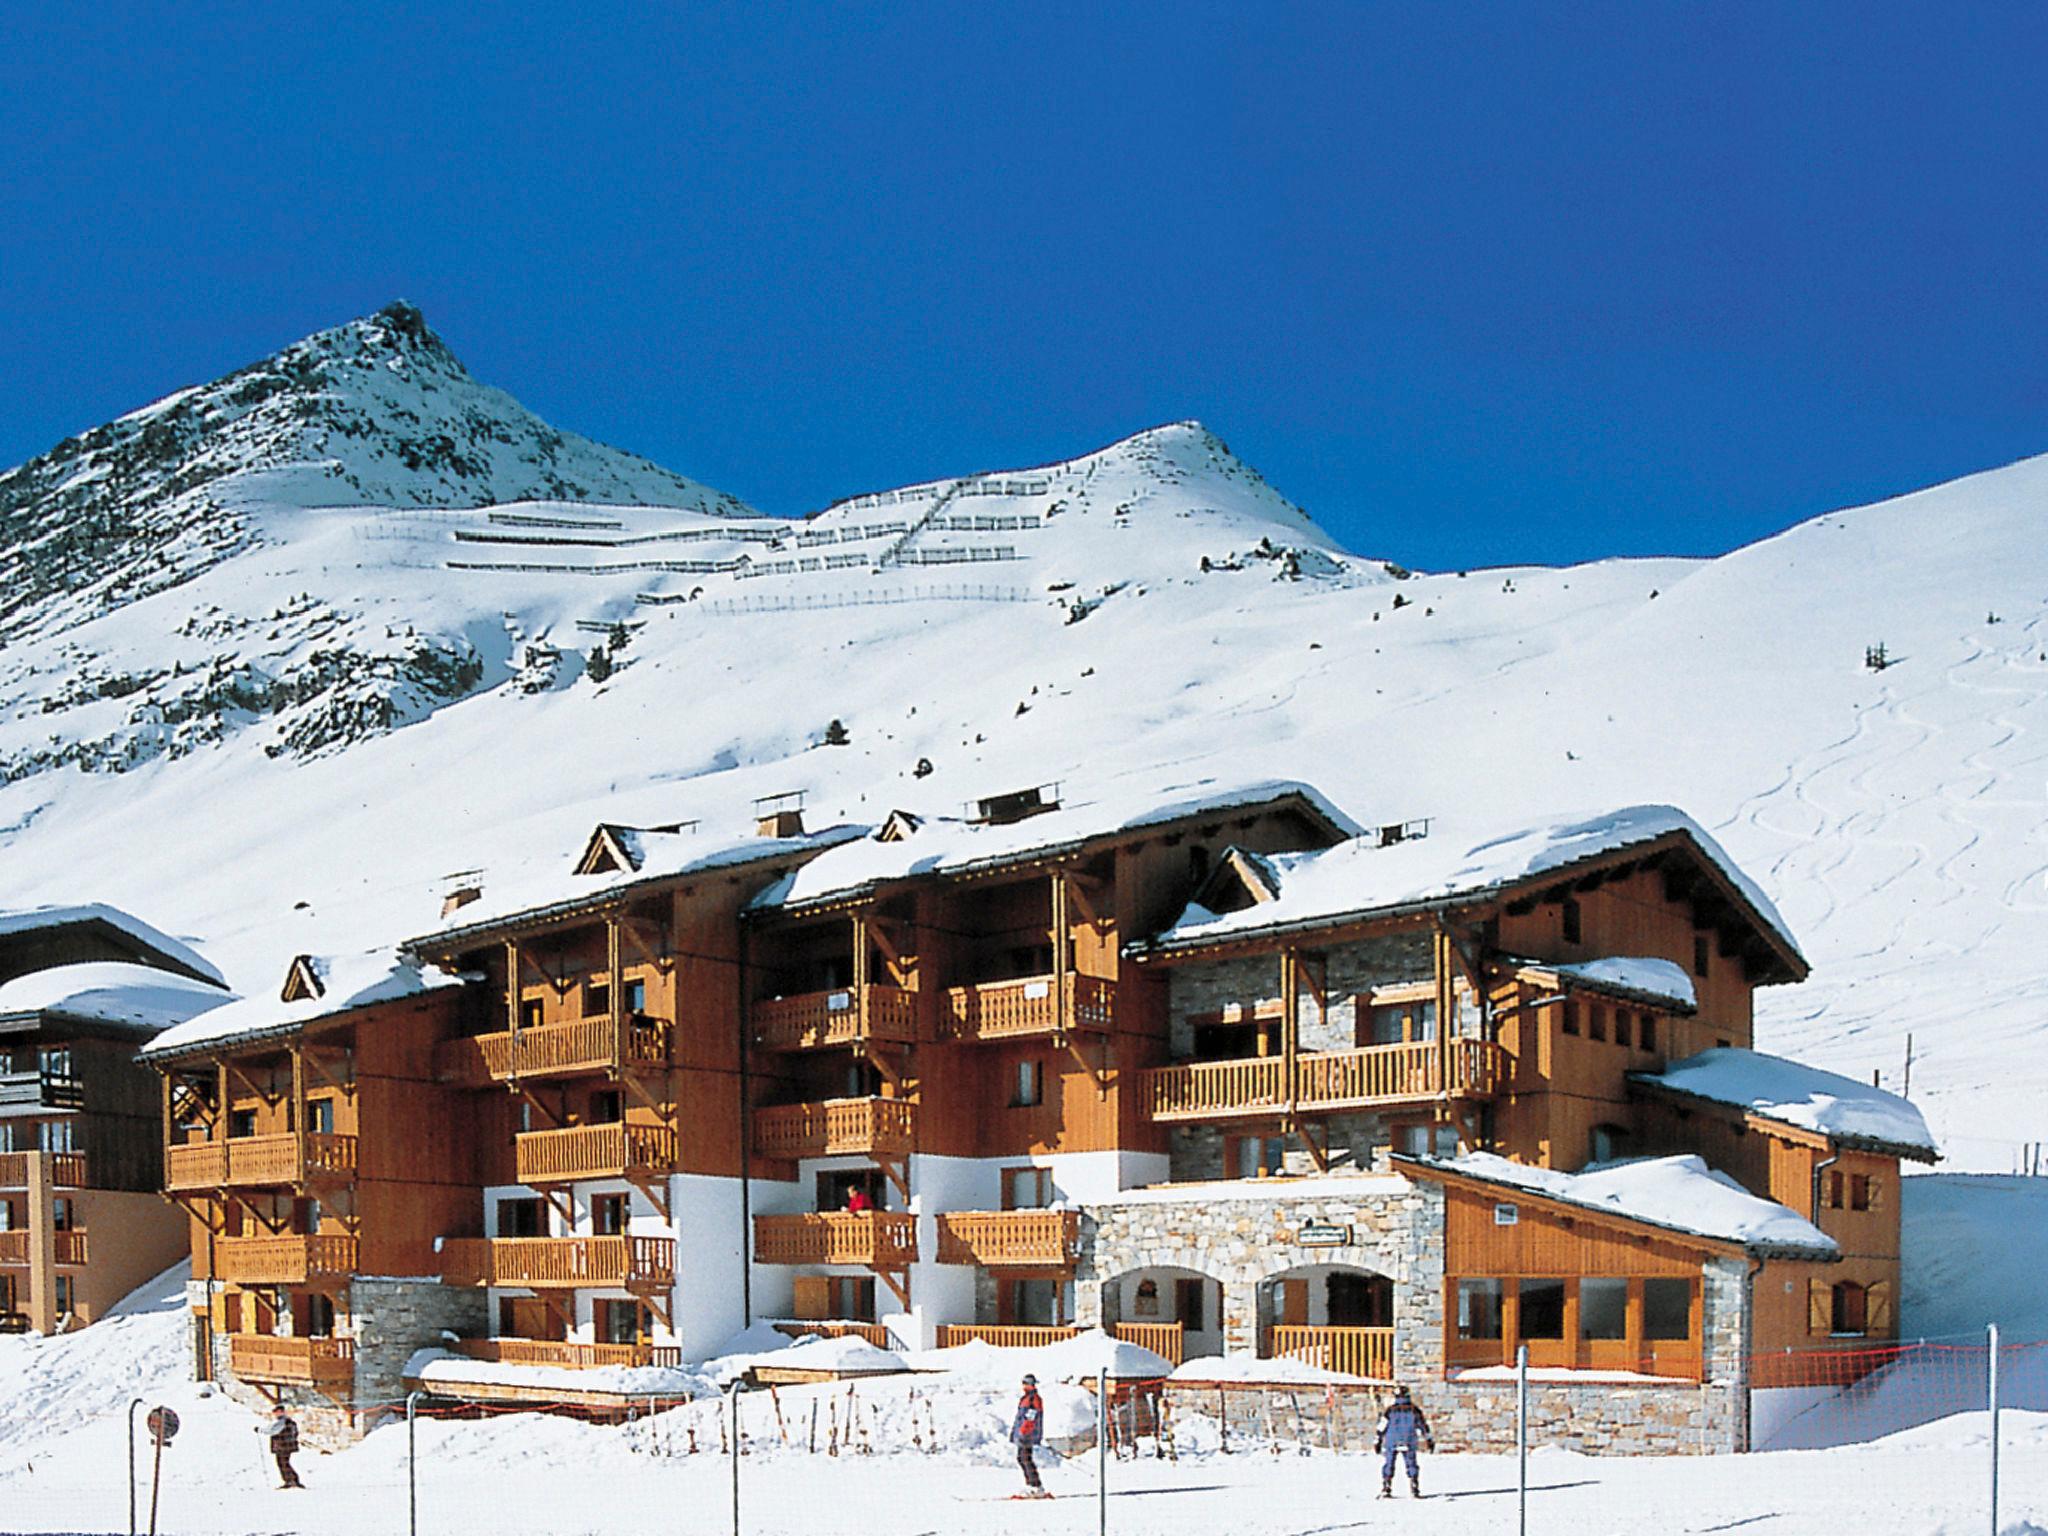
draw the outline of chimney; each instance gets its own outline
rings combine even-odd
[[[483,893],[481,870],[470,870],[455,873],[444,878],[444,893],[440,916],[444,920],[458,910],[479,900]]]
[[[1058,809],[1060,804],[1060,786],[1056,782],[982,798],[976,802],[977,814],[972,819],[985,824],[1003,825],[1021,821],[1029,817]]]
[[[804,835],[803,812],[805,792],[798,791],[762,797],[754,802],[757,835],[766,838],[796,838]]]

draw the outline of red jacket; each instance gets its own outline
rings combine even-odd
[[[1022,1445],[1035,1445],[1041,1442],[1043,1435],[1044,1413],[1042,1399],[1036,1389],[1028,1387],[1023,1390],[1011,1432],[1013,1440]]]

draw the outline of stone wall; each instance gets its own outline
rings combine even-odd
[[[444,1331],[462,1337],[487,1337],[491,1332],[486,1293],[482,1289],[443,1285],[437,1278],[354,1277],[347,1303],[356,1343],[355,1400],[361,1407],[355,1432],[365,1434],[393,1410],[387,1406],[404,1400],[403,1367],[416,1350],[442,1344]]]
[[[1306,991],[1300,1000],[1301,1050],[1349,1049],[1357,1043],[1354,999],[1376,987],[1430,981],[1433,972],[1428,933],[1418,930],[1370,938],[1327,950],[1326,989],[1331,1005],[1326,1016],[1320,1014]],[[1279,960],[1277,954],[1266,955],[1176,965],[1170,969],[1170,1045],[1175,1058],[1186,1059],[1194,1049],[1192,1016],[1212,1014],[1231,1004],[1249,1005],[1279,997]]]
[[[1335,1174],[1387,1172],[1392,1132],[1387,1118],[1373,1112],[1359,1111],[1319,1115],[1315,1122],[1316,1135],[1325,1139],[1329,1173]],[[1171,1126],[1170,1151],[1172,1178],[1178,1182],[1231,1179],[1239,1176],[1237,1169],[1228,1166],[1226,1142],[1238,1129],[1209,1122]],[[1279,1171],[1290,1177],[1304,1177],[1317,1173],[1313,1158],[1298,1137],[1288,1137]]]

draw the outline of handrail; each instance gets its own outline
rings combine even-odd
[[[845,1263],[893,1270],[917,1261],[916,1218],[908,1213],[871,1211],[760,1215],[755,1218],[755,1262],[766,1263],[807,1264]]]
[[[644,1343],[620,1344],[582,1341],[561,1341],[508,1337],[458,1340],[450,1347],[464,1357],[490,1363],[524,1364],[579,1369],[611,1367],[673,1367],[681,1364],[681,1346]]]
[[[280,1234],[263,1236],[220,1238],[215,1246],[215,1278],[240,1283],[263,1284],[305,1284],[321,1278],[346,1278],[356,1270],[358,1244],[355,1236],[344,1234]]]
[[[641,1015],[627,1015],[622,1024],[608,1014],[444,1040],[436,1047],[435,1064],[439,1076],[460,1080],[506,1080],[517,1077],[620,1071],[630,1067],[655,1067],[667,1062],[670,1030],[666,1021]]]
[[[622,1177],[643,1173],[666,1173],[678,1161],[678,1136],[672,1127],[631,1122],[609,1122],[600,1124],[520,1133],[515,1139],[517,1181],[531,1185],[601,1177]]]
[[[1068,977],[1069,997],[1063,1010],[1057,977],[1050,974],[950,987],[942,995],[942,1031],[955,1038],[969,1040],[993,1040],[1051,1034],[1069,1030],[1110,1028],[1114,1015],[1115,983],[1099,977],[1076,975]]]
[[[304,1184],[310,1177],[353,1178],[356,1168],[358,1137],[347,1134],[308,1132],[302,1140],[296,1133],[286,1132],[168,1146],[165,1150],[165,1187],[170,1190],[223,1188],[235,1186],[284,1186]]]
[[[1081,1329],[1073,1325],[970,1325],[940,1324],[936,1332],[937,1348],[949,1348],[979,1340],[996,1347],[1040,1348],[1079,1336]],[[1153,1323],[1117,1323],[1108,1330],[1114,1338],[1149,1348],[1178,1367],[1184,1361],[1184,1326],[1178,1322]]]
[[[1393,1328],[1387,1327],[1273,1325],[1268,1357],[1298,1359],[1327,1369],[1383,1381],[1393,1380]]]
[[[241,1379],[306,1384],[344,1382],[352,1378],[356,1346],[352,1339],[244,1334],[229,1335],[231,1373]]]
[[[1080,1213],[1040,1208],[997,1212],[948,1212],[937,1216],[938,1262],[942,1264],[977,1264],[984,1267],[1021,1266],[1068,1267],[1078,1262],[1080,1254]]]
[[[631,1235],[520,1238],[452,1238],[443,1240],[441,1253],[443,1282],[452,1285],[505,1285],[543,1288],[621,1285],[630,1288],[666,1288],[674,1283],[675,1239]]]
[[[85,1153],[53,1153],[51,1157],[50,1177],[54,1188],[87,1188],[88,1158]],[[24,1189],[29,1181],[30,1160],[47,1154],[30,1151],[0,1152],[0,1189]]]
[[[877,1097],[863,1097],[761,1107],[754,1112],[755,1152],[764,1157],[789,1159],[848,1154],[903,1154],[914,1149],[917,1107],[911,1100]]]
[[[1306,1110],[1329,1110],[1494,1095],[1507,1077],[1508,1055],[1497,1042],[1458,1038],[1450,1042],[1450,1083],[1446,1090],[1438,1042],[1414,1042],[1297,1055],[1291,1089],[1284,1056],[1179,1064],[1144,1073],[1144,1100],[1154,1120],[1192,1119],[1273,1112],[1293,1107]]]
[[[750,1018],[756,1042],[767,1049],[795,1050],[854,1043],[865,1037],[898,1042],[909,1042],[916,1038],[916,993],[898,987],[870,983],[864,988],[846,987],[760,1000],[750,1004]]]

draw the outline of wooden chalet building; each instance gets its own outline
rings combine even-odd
[[[1803,979],[1807,965],[1769,902],[1689,818],[1660,806],[1479,837],[1417,823],[1362,830],[1306,786],[1284,783],[1067,805],[1051,787],[989,798],[961,816],[892,814],[882,826],[807,833],[796,805],[768,804],[751,836],[720,838],[692,825],[596,827],[577,859],[523,878],[475,877],[451,894],[441,926],[338,987],[302,959],[277,1002],[236,1005],[151,1047],[168,1074],[171,1192],[190,1207],[213,1366],[245,1382],[362,1405],[395,1400],[408,1380],[476,1396],[567,1395],[504,1366],[661,1368],[708,1355],[753,1321],[909,1346],[1042,1342],[1099,1324],[1181,1361],[1225,1353],[1296,1357],[1416,1388],[1449,1444],[1497,1444],[1509,1430],[1493,1380],[1527,1343],[1562,1434],[1589,1448],[1743,1448],[1765,1392],[1801,1378],[1757,1359],[1888,1339],[1896,1325],[1899,1159],[1935,1156],[1923,1122],[1904,1100],[1752,1050],[1753,989]]]
[[[192,949],[120,910],[102,904],[0,911],[0,1318],[46,1333],[95,1320],[131,1290],[176,1262],[185,1250],[183,1227],[156,1197],[161,1175],[156,1083],[134,1059],[137,1047],[159,1030],[232,1000],[218,973]]]

